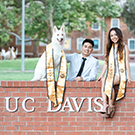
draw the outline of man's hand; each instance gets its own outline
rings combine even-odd
[[[79,77],[77,77],[74,79],[76,82],[83,81],[83,77],[77,76]]]

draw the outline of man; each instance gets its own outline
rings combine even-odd
[[[67,81],[92,81],[96,80],[98,68],[99,65],[98,60],[91,56],[92,50],[93,52],[94,42],[90,39],[85,39],[82,44],[82,54],[76,54],[78,53],[71,54],[66,56],[67,62],[71,64],[70,65],[68,73]]]

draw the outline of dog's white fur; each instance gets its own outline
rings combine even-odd
[[[54,50],[54,66],[56,69],[59,65],[61,56],[62,56],[62,52],[65,42],[66,35],[65,33],[64,26],[61,27],[59,31],[55,25],[53,29],[52,43],[52,47]],[[39,80],[44,81],[46,78],[46,52],[44,52],[40,58],[36,66],[34,74],[34,78],[30,81],[37,81]]]

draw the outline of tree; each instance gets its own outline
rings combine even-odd
[[[44,42],[49,43],[51,42],[52,32],[53,26],[55,25],[59,27],[60,26],[64,23],[66,27],[66,32],[70,32],[75,29],[81,30],[87,27],[86,25],[86,21],[89,21],[91,26],[92,22],[96,22],[97,17],[105,17],[103,18],[110,17],[117,17],[121,11],[121,8],[115,4],[115,1],[111,0],[59,0],[25,0],[25,6],[26,4],[25,13],[25,19],[26,17],[25,24],[25,33],[30,36],[30,37],[36,41],[40,41]],[[14,15],[16,17],[11,17],[13,14],[10,15],[11,22],[12,24],[16,19],[17,25],[18,27],[21,22],[21,8],[22,6],[20,1],[16,0],[6,0],[8,1],[1,0],[4,4],[6,7],[6,11],[8,12],[7,8],[11,10],[10,12],[13,11]],[[7,31],[11,30],[5,27],[6,31]],[[7,18],[9,18],[9,14],[6,14]]]
[[[121,13],[124,22],[126,23],[130,30],[134,32],[135,35],[135,0],[127,0],[125,4],[123,6],[123,10],[122,15]]]

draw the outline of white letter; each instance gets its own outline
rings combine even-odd
[[[66,101],[65,101],[63,106],[60,112],[65,112],[64,108],[65,110],[65,107],[69,107],[70,111],[69,109],[69,112],[75,112],[72,107],[70,102],[68,98],[67,97]],[[66,106],[66,104],[67,102],[68,106]]]
[[[10,97],[5,97],[6,101],[6,107],[7,111],[12,112],[13,112],[17,111],[18,107],[18,101],[19,97],[15,97],[16,107],[14,110],[10,110],[9,107],[9,103]]]
[[[101,109],[100,110],[96,110],[94,106],[94,111],[96,112],[100,112],[103,108],[102,104],[101,104],[98,102],[97,101],[99,98],[102,102],[104,100],[100,97],[96,97],[98,98],[95,98],[94,103],[99,106],[100,106]]]
[[[60,110],[61,106],[61,104],[59,104],[56,110],[52,110],[51,106],[51,102],[48,98],[49,103],[48,101],[48,107],[47,112],[56,112]]]
[[[73,101],[77,112],[79,112],[80,109],[82,105],[85,98],[86,97],[81,97],[81,99],[82,99],[80,104],[78,108],[78,106],[76,101],[77,97],[74,97],[70,99],[74,100]]]
[[[34,103],[35,101],[33,98],[29,97],[28,97],[24,99],[22,103],[22,105],[23,109],[27,112],[33,112],[35,108],[33,106],[31,110],[27,110],[26,107],[26,101],[28,100],[32,100]]]
[[[87,111],[88,112],[92,112],[92,110],[91,101],[93,97],[88,97],[88,107],[89,107]]]

